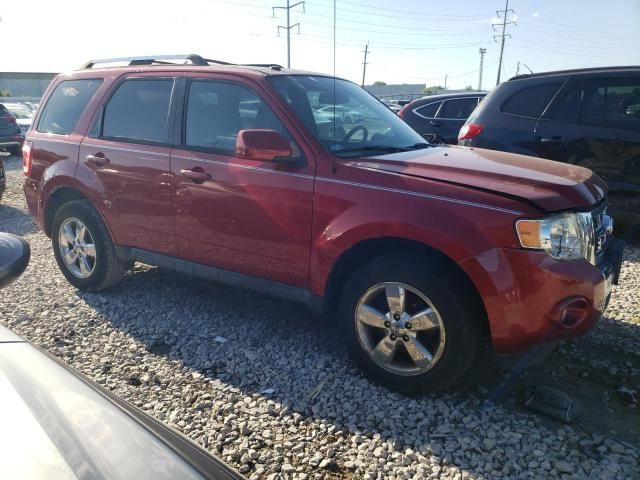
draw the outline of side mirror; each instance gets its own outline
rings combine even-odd
[[[6,233],[0,233],[0,289],[8,285],[18,278],[25,271],[30,259],[30,248],[28,243],[24,240],[14,235]]]
[[[238,158],[272,162],[296,163],[290,144],[281,134],[273,130],[259,129],[249,129],[247,130],[240,130],[237,135],[235,153]]]

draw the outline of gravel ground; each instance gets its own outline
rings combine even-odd
[[[401,479],[530,478],[640,478],[639,450],[640,432],[637,391],[640,384],[640,248],[629,248],[623,270],[622,285],[615,290],[607,318],[591,334],[566,344],[541,365],[505,385],[505,376],[490,366],[478,366],[456,390],[420,398],[406,398],[372,384],[359,375],[340,347],[337,336],[302,307],[138,265],[118,287],[99,295],[78,292],[67,283],[55,265],[49,239],[39,232],[27,214],[21,187],[20,163],[15,159],[8,161],[8,189],[0,207],[0,229],[25,236],[33,247],[32,263],[23,277],[0,294],[0,322],[56,355],[81,372],[143,410],[179,430],[238,469],[250,479],[323,478]],[[569,394],[592,400],[578,425],[566,426],[523,410],[513,398],[521,385],[546,382],[561,384]]]

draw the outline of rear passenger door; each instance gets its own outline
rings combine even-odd
[[[95,118],[90,133],[82,142],[77,177],[103,191],[101,208],[117,244],[172,255],[178,254],[173,215],[170,157],[169,127],[173,113],[171,107],[176,78],[172,76],[163,77],[144,75],[133,75],[122,78],[111,90]]]
[[[478,104],[478,97],[465,97],[461,98],[454,98],[445,100],[441,108],[439,109],[435,119],[431,123],[436,133],[436,138],[440,143],[457,144],[457,137],[460,129],[468,117]]]
[[[190,261],[299,287],[307,287],[309,265],[314,163],[310,153],[304,154],[282,115],[271,99],[252,84],[210,76],[205,78],[190,78],[186,85],[178,138],[172,156],[176,227],[181,257]],[[235,143],[239,130],[254,128],[276,130],[289,140],[300,161],[297,165],[242,159],[235,157]],[[194,178],[194,172],[203,178]]]
[[[496,143],[490,147],[499,150],[527,155],[539,155],[539,142],[533,137],[538,120],[564,83],[564,79],[556,81],[547,81],[543,83],[519,88],[500,106],[500,122],[491,126],[498,131],[493,132],[492,141]],[[519,80],[513,80],[514,84],[518,85]]]

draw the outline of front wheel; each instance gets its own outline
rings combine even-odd
[[[118,283],[131,265],[117,258],[114,245],[107,229],[101,217],[87,200],[78,200],[63,204],[54,215],[51,233],[55,258],[61,271],[70,283],[80,290],[97,291],[106,289]]]
[[[343,338],[350,356],[368,378],[391,389],[405,393],[424,393],[438,391],[450,385],[462,376],[474,359],[479,343],[479,328],[468,295],[461,291],[459,278],[449,265],[421,257],[418,263],[414,257],[403,255],[392,255],[377,259],[357,271],[345,286],[339,306],[339,321],[344,333]]]

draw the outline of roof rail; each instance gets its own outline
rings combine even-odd
[[[208,66],[212,64],[223,65],[235,65],[240,66],[269,68],[280,71],[283,67],[277,64],[234,64],[229,62],[211,59],[207,59],[197,54],[184,54],[182,55],[165,55],[111,58],[91,60],[82,65],[81,69],[85,69],[98,68],[99,65],[109,64],[124,63],[130,66],[155,65],[178,65],[177,61],[189,62],[195,66]]]
[[[241,64],[238,66],[258,67],[266,68],[270,68],[276,70],[280,70],[284,68],[284,67],[278,64],[263,64],[258,63],[254,64]]]
[[[533,78],[543,76],[547,76],[559,74],[584,74],[610,71],[614,72],[618,71],[637,70],[640,66],[635,65],[628,65],[624,66],[595,67],[572,69],[553,71],[549,71],[532,73],[522,74],[509,78],[508,81],[528,78]]]
[[[125,63],[130,66],[141,65],[172,65],[181,60],[185,62],[189,62],[193,65],[202,66],[206,66],[212,63],[227,65],[231,63],[216,60],[206,59],[196,54],[179,54],[177,55],[158,55],[130,57],[123,57],[91,60],[82,65],[81,69],[88,69],[95,68],[101,64]]]

